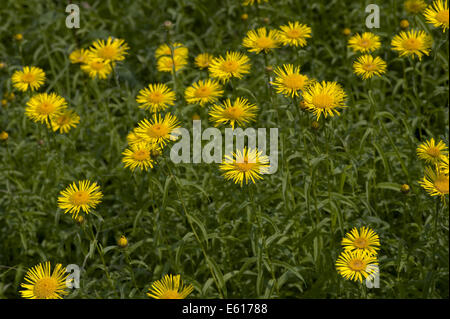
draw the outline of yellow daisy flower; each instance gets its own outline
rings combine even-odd
[[[146,110],[150,110],[152,112],[156,112],[164,110],[168,108],[169,106],[174,105],[175,98],[175,94],[167,85],[163,84],[149,84],[149,86],[139,91],[139,93],[136,99],[137,102],[141,104],[138,107]]]
[[[46,77],[45,72],[41,69],[37,67],[31,66],[32,67],[25,66],[22,70],[18,70],[13,73],[11,80],[14,87],[21,91],[27,91],[29,88],[32,92],[37,89],[44,84]]]
[[[199,104],[202,106],[208,103],[214,103],[222,96],[224,92],[220,84],[214,80],[208,79],[206,80],[200,80],[193,84],[185,90],[185,97],[186,101],[190,104]]]
[[[214,57],[211,55],[207,53],[204,53],[197,55],[195,59],[195,64],[198,68],[203,69],[208,68]]]
[[[444,156],[440,162],[438,163],[438,167],[440,172],[445,175],[449,175],[449,156],[447,155],[448,156]]]
[[[53,132],[59,130],[61,134],[62,133],[67,133],[69,132],[71,128],[76,127],[80,120],[80,118],[77,113],[71,110],[63,110],[60,114],[51,119],[51,127],[53,128]]]
[[[448,4],[447,0],[443,1],[444,0],[435,0],[432,5],[425,10],[424,15],[428,23],[433,24],[434,27],[442,27],[444,33],[449,27],[449,11]]]
[[[247,99],[238,97],[233,104],[230,99],[225,100],[222,104],[218,105],[214,105],[209,112],[210,119],[216,127],[220,125],[229,123],[234,130],[236,124],[243,127],[250,122],[255,121],[257,109],[259,108],[255,105],[250,103]]]
[[[440,196],[443,201],[445,199],[445,195],[449,195],[449,176],[440,171],[438,166],[434,169],[430,167],[425,167],[425,175],[421,181],[418,183],[428,192],[430,196]]]
[[[193,286],[191,285],[184,286],[179,274],[174,276],[170,274],[171,275],[165,275],[163,279],[153,282],[152,285],[147,294],[149,297],[157,299],[185,299],[193,290]]]
[[[174,69],[176,73],[177,72],[185,67],[187,63],[187,61],[184,57],[180,56],[175,56],[174,60],[173,58],[166,56],[162,56],[164,57],[159,58],[157,62],[157,70],[161,72],[170,72],[172,73]]]
[[[373,230],[363,226],[358,231],[357,228],[353,228],[350,232],[348,232],[342,240],[342,245],[346,251],[361,250],[369,254],[376,255],[380,245],[379,238],[377,234]]]
[[[266,29],[267,28],[263,27],[256,30],[251,30],[247,32],[247,36],[243,40],[243,46],[247,48],[249,52],[254,52],[257,54],[263,51],[267,53],[272,49],[279,47],[280,42],[277,30],[271,30],[270,29],[268,33]]]
[[[100,186],[98,186],[96,182],[92,183],[88,180],[78,181],[78,187],[75,181],[64,190],[60,192],[60,196],[58,199],[58,207],[64,210],[64,213],[68,213],[72,214],[72,218],[76,218],[81,210],[88,215],[91,209],[95,209],[96,205],[100,203],[103,196],[102,192],[100,190]]]
[[[61,115],[63,110],[67,108],[67,104],[66,100],[62,97],[54,93],[46,94],[48,93],[42,93],[33,96],[27,103],[26,105],[25,113],[29,118],[35,122],[50,124],[49,120],[50,121],[54,121],[55,118]]]
[[[346,279],[361,282],[368,277],[376,273],[378,264],[376,257],[372,255],[368,254],[362,250],[357,250],[353,251],[343,251],[336,262],[336,268],[339,274]]]
[[[129,167],[133,172],[137,167],[141,170],[147,171],[149,167],[150,168],[154,168],[154,161],[151,154],[161,151],[157,144],[141,143],[135,143],[125,150],[122,154],[124,157],[122,161],[125,165],[125,167]]]
[[[0,139],[1,141],[5,141],[9,138],[9,134],[5,131],[1,131],[0,134]]]
[[[386,72],[386,62],[379,57],[374,58],[370,55],[364,55],[359,57],[357,61],[353,63],[354,73],[361,77],[365,80],[370,78],[375,75],[376,76],[380,76]]]
[[[145,119],[140,122],[135,130],[136,135],[144,139],[148,143],[155,143],[159,145],[159,146],[163,146],[169,142],[167,141],[174,139],[174,135],[173,134],[174,130],[180,127],[179,123],[177,118],[169,113],[162,118],[161,114],[154,114],[153,118],[149,121],[150,120]]]
[[[409,21],[405,19],[404,19],[400,21],[400,27],[403,29],[407,29],[409,26]]]
[[[91,55],[89,55],[87,62],[82,64],[81,68],[84,72],[88,73],[91,78],[96,78],[97,76],[101,79],[106,79],[111,72],[112,72],[112,68],[111,64],[109,60],[105,60],[101,58],[95,57]]]
[[[357,33],[357,34],[351,37],[348,41],[348,46],[353,49],[354,52],[360,51],[362,53],[374,51],[379,48],[381,47],[380,37],[370,32],[366,32],[361,35]]]
[[[291,64],[284,64],[283,67],[284,68],[278,67],[274,71],[277,76],[272,84],[275,88],[277,93],[282,94],[288,97],[300,96],[301,91],[304,91],[313,81],[308,78],[308,76],[301,74],[299,65],[295,67]]]
[[[244,0],[243,3],[244,6],[252,5],[256,2],[258,4],[262,3],[263,2],[267,2],[270,0]]]
[[[21,284],[21,287],[25,289],[20,291],[21,297],[28,299],[62,299],[62,296],[69,294],[66,288],[66,279],[69,274],[67,273],[65,268],[61,264],[57,264],[51,273],[51,265],[49,261],[44,263],[41,263],[29,269],[25,277],[26,282]]]
[[[418,31],[414,30],[411,30],[406,32],[401,30],[400,34],[395,36],[391,41],[392,49],[399,52],[401,56],[410,56],[414,59],[415,55],[417,55],[420,61],[424,54],[428,56],[432,45],[432,38],[422,30]]]
[[[416,151],[419,158],[427,162],[427,163],[436,164],[441,160],[446,157],[448,153],[447,146],[443,141],[439,141],[436,145],[434,138],[429,139],[431,140],[420,144]]]
[[[113,62],[116,61],[121,61],[125,59],[126,52],[129,48],[125,41],[122,39],[108,37],[107,41],[103,40],[98,40],[91,45],[90,52],[96,57],[104,60]]]
[[[293,23],[288,21],[288,25],[279,26],[281,30],[279,34],[280,38],[283,45],[304,47],[307,43],[307,38],[311,38],[311,28],[304,24],[301,24],[297,21]]]
[[[173,50],[173,54],[174,58],[179,57],[183,59],[187,59],[188,57],[188,53],[189,51],[187,47],[180,43],[172,43],[172,48],[167,44],[163,44],[158,47],[155,52],[155,57],[158,59],[164,56],[171,57],[172,57],[172,54],[171,50]]]
[[[266,155],[262,155],[262,151],[258,151],[257,149],[248,149],[244,147],[243,151],[238,150],[230,155],[226,155],[221,165],[219,166],[220,170],[225,171],[223,175],[227,180],[233,180],[235,184],[239,184],[242,188],[244,180],[247,185],[251,180],[254,184],[258,180],[263,179],[261,175],[268,172],[269,164],[269,159]]]
[[[404,7],[407,12],[412,14],[416,14],[419,13],[424,10],[427,6],[427,4],[422,0],[406,0],[404,3]]]
[[[249,73],[250,67],[250,59],[246,55],[239,52],[227,52],[225,58],[221,56],[213,59],[209,67],[209,71],[212,78],[217,78],[223,82],[227,82],[230,78],[235,77],[241,79],[243,75]]]
[[[334,82],[327,82],[323,81],[322,83],[316,83],[308,88],[303,94],[304,101],[306,107],[316,115],[318,120],[322,113],[326,118],[329,114],[332,118],[335,113],[339,115],[340,114],[337,108],[342,108],[346,107],[345,102],[346,97],[346,93],[338,83]]]
[[[89,51],[84,49],[76,49],[78,50],[74,50],[69,56],[69,58],[72,64],[81,63],[87,63],[87,62],[89,59]]]
[[[145,138],[136,134],[136,129],[135,129],[127,135],[127,141],[129,145],[131,145],[141,143],[147,143]]]

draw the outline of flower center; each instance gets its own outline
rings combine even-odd
[[[210,96],[211,94],[211,89],[207,87],[203,86],[204,87],[199,87],[195,92],[195,96],[198,98],[205,98]]]
[[[165,125],[161,124],[155,124],[147,130],[148,137],[149,136],[154,138],[158,138],[166,136],[169,132],[168,128]]]
[[[167,290],[161,295],[161,299],[181,299],[179,294],[178,291],[174,290]]]
[[[368,48],[370,45],[371,44],[370,40],[366,39],[361,39],[359,43],[360,46],[364,48]]]
[[[117,53],[117,51],[114,47],[108,46],[106,46],[99,50],[99,56],[104,59],[111,59],[115,57]]]
[[[421,43],[418,39],[412,38],[405,40],[403,44],[404,48],[408,50],[418,50],[420,48],[421,44]]]
[[[233,106],[226,109],[226,114],[228,118],[236,120],[240,118],[243,112],[243,110],[239,108]]]
[[[93,61],[95,62],[91,62],[90,67],[91,65],[91,68],[98,71],[102,69],[103,69],[104,65],[104,63],[99,61]]]
[[[145,150],[137,150],[139,151],[135,151],[132,156],[133,156],[134,159],[138,161],[143,161],[149,158],[149,151]]]
[[[366,239],[362,238],[358,238],[354,241],[354,245],[358,248],[366,248],[368,246],[367,243]]]
[[[89,202],[90,198],[89,193],[85,191],[79,191],[72,194],[71,200],[73,204],[77,206],[81,206],[86,204]]]
[[[287,76],[286,76],[283,82],[284,85],[290,89],[291,89],[296,91],[304,88],[305,82],[307,79],[307,77],[303,75],[299,74],[291,74]]]
[[[449,10],[442,10],[436,14],[435,19],[439,21],[439,22],[444,24],[449,25]]]
[[[236,163],[237,168],[241,171],[244,172],[250,171],[253,170],[256,165],[256,163],[250,163],[248,162],[248,158],[244,158],[244,161],[241,163]]]
[[[376,70],[377,66],[376,65],[371,63],[366,63],[368,64],[365,64],[361,67],[365,70],[368,71],[372,71]]]
[[[366,268],[366,264],[365,262],[361,260],[356,259],[349,262],[349,266],[352,270],[356,271],[360,271],[365,269]]]
[[[229,73],[236,72],[239,66],[237,62],[235,61],[225,61],[222,65],[222,70]]]
[[[148,98],[149,102],[153,103],[158,104],[162,103],[164,100],[164,95],[160,92],[153,92],[149,94]]]
[[[438,191],[443,194],[449,194],[449,177],[444,176],[440,176],[442,177],[437,178],[434,183],[435,186]]]
[[[435,158],[439,157],[441,154],[440,150],[438,149],[440,148],[434,147],[429,147],[427,150],[427,154]]]
[[[53,103],[47,102],[42,102],[39,106],[39,108],[38,112],[43,115],[48,115],[55,111],[55,106]]]
[[[28,83],[34,82],[35,80],[35,75],[31,73],[27,73],[22,76],[22,81]]]
[[[300,30],[296,29],[291,29],[287,31],[286,34],[287,37],[292,39],[299,38],[301,36],[302,32]]]
[[[333,97],[327,94],[318,94],[313,97],[312,102],[317,108],[324,108],[322,109],[331,108],[333,105],[333,101],[334,103]]]
[[[69,124],[70,118],[68,116],[62,115],[59,117],[58,117],[56,121],[59,126],[61,126]]]
[[[58,284],[56,279],[52,277],[46,277],[39,279],[34,285],[33,292],[35,296],[39,299],[45,299],[50,298],[54,294],[58,287]]]
[[[274,41],[268,37],[261,37],[256,40],[256,45],[258,48],[267,49],[273,47]]]

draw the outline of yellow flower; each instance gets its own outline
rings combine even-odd
[[[401,56],[410,56],[414,59],[415,55],[417,55],[420,61],[424,54],[428,56],[432,45],[432,38],[427,34],[423,31],[410,30],[406,32],[402,30],[399,35],[397,35],[391,40],[392,49],[399,52]]]
[[[423,0],[406,0],[404,3],[404,7],[406,11],[410,13],[415,14],[419,13],[425,9],[427,5]]]
[[[106,79],[108,75],[112,72],[112,68],[109,60],[105,60],[101,58],[96,57],[90,54],[88,59],[87,62],[82,64],[81,68],[84,72],[88,73],[91,78],[96,78],[97,76],[101,79]]]
[[[22,71],[18,70],[14,72],[11,79],[14,87],[21,91],[27,91],[29,88],[33,91],[37,89],[45,82],[46,76],[43,70],[37,67],[32,66],[32,67],[25,66]]]
[[[166,56],[162,56],[164,57],[159,58],[157,62],[157,70],[161,72],[170,72],[172,73],[175,69],[175,72],[177,72],[185,67],[187,63],[187,61],[184,57],[180,56],[175,56],[174,60],[173,58]]]
[[[126,237],[127,236],[122,235],[117,242],[117,245],[122,248],[124,248],[128,246],[128,241]]]
[[[268,2],[268,0],[247,0],[243,0],[243,4],[244,6],[253,5],[256,1],[258,5],[259,4],[263,2],[264,1],[264,2]]]
[[[2,99],[1,102],[2,106],[5,107],[7,106],[8,102],[6,99]]]
[[[18,41],[22,41],[23,39],[23,35],[20,33],[14,35],[14,39]]]
[[[439,141],[436,145],[434,138],[429,139],[431,140],[423,143],[418,147],[416,151],[418,157],[428,163],[437,164],[441,160],[446,157],[448,153],[447,146],[443,141]]]
[[[434,1],[432,6],[430,6],[425,10],[424,15],[427,21],[435,27],[442,27],[444,33],[449,27],[449,11],[448,4],[447,0],[443,1],[443,0]]]
[[[353,49],[354,53],[355,52],[359,51],[363,53],[373,51],[379,48],[380,48],[381,45],[379,36],[369,32],[366,32],[362,34],[363,35],[357,34],[355,35],[348,40],[348,46]]]
[[[344,28],[342,31],[343,34],[347,36],[349,36],[351,33],[351,29],[349,28]]]
[[[361,250],[369,254],[376,255],[380,245],[379,238],[377,234],[373,230],[364,226],[359,229],[359,233],[357,228],[353,228],[350,232],[345,235],[345,238],[342,239],[342,245],[346,251]]]
[[[335,113],[339,115],[340,114],[337,108],[342,108],[346,107],[345,102],[346,97],[346,93],[338,83],[334,82],[327,82],[323,81],[322,83],[316,83],[308,88],[303,94],[304,101],[306,107],[316,115],[318,120],[322,113],[326,118],[329,114],[332,118]]]
[[[288,21],[288,25],[279,26],[281,30],[279,34],[281,42],[285,45],[294,46],[304,47],[307,43],[306,39],[311,37],[311,28],[304,24],[301,24],[297,21],[293,23]]]
[[[171,57],[172,57],[172,49],[173,51],[173,57],[175,58],[179,57],[183,59],[187,59],[188,57],[188,53],[189,51],[187,47],[180,43],[174,43],[170,46],[167,44],[163,44],[158,47],[155,52],[155,57],[158,59],[164,56]]]
[[[403,29],[407,29],[409,26],[409,21],[405,19],[404,19],[400,21],[400,27]]]
[[[193,285],[184,286],[180,278],[180,275],[174,275],[176,276],[171,275],[165,275],[163,279],[153,282],[151,288],[149,288],[148,296],[157,299],[185,299],[193,290]]]
[[[136,129],[135,129],[127,135],[127,138],[128,144],[133,145],[133,144],[142,143],[147,143],[145,138],[142,137],[136,134]]]
[[[256,105],[249,103],[247,99],[238,97],[233,104],[230,99],[225,100],[221,105],[214,105],[209,112],[210,118],[216,127],[220,125],[229,123],[234,130],[235,125],[244,126],[250,122],[255,121],[256,115],[258,108]]]
[[[139,94],[136,99],[137,102],[141,104],[138,107],[146,110],[150,110],[152,112],[156,112],[164,110],[168,108],[169,106],[174,105],[175,98],[175,94],[167,85],[163,84],[149,84],[148,88],[145,88],[139,91]]]
[[[77,113],[71,110],[63,110],[61,114],[58,115],[51,119],[51,126],[53,130],[53,131],[57,131],[59,129],[60,133],[67,133],[69,132],[71,128],[76,127],[80,120],[80,118]]]
[[[103,196],[97,183],[91,183],[88,179],[83,181],[78,181],[78,187],[75,181],[64,190],[60,192],[60,196],[58,199],[58,207],[64,210],[64,213],[68,213],[72,214],[72,218],[76,218],[81,210],[88,215],[91,209],[95,209],[96,205],[100,203]]]
[[[262,155],[262,151],[258,151],[258,149],[247,149],[245,146],[242,151],[238,150],[229,155],[226,155],[220,167],[220,170],[225,171],[223,175],[227,180],[233,180],[235,184],[239,184],[242,188],[244,180],[247,185],[250,181],[254,183],[258,180],[263,179],[261,175],[268,172],[269,164],[269,159],[266,155]]]
[[[78,50],[74,50],[69,56],[69,58],[72,64],[81,63],[87,63],[89,59],[89,51],[84,49],[76,49]]]
[[[449,156],[447,155],[448,156],[444,156],[440,162],[438,163],[438,167],[440,172],[446,175],[449,175]]]
[[[5,131],[1,131],[3,132],[0,132],[0,140],[5,141],[9,138],[9,134]]]
[[[365,80],[370,78],[375,75],[376,76],[380,76],[386,72],[386,62],[379,57],[374,58],[370,55],[364,55],[359,57],[357,61],[353,63],[354,73],[361,77]]]
[[[267,53],[272,49],[279,47],[280,42],[278,34],[278,31],[272,30],[267,31],[265,27],[263,27],[256,30],[251,30],[247,32],[247,36],[243,40],[243,46],[247,48],[249,52],[254,52],[257,54],[263,51]]]
[[[247,13],[245,13],[241,15],[241,19],[244,21],[246,21],[248,18],[249,17]]]
[[[279,67],[275,70],[276,77],[274,82],[270,83],[276,88],[276,92],[284,95],[288,97],[300,96],[301,91],[304,91],[313,81],[308,78],[307,76],[300,73],[300,67],[298,66],[295,67],[291,64],[284,64],[283,68]]]
[[[159,146],[163,146],[169,142],[167,141],[174,139],[174,131],[180,127],[177,117],[167,113],[162,119],[161,114],[154,114],[153,118],[149,121],[150,120],[145,119],[140,122],[135,130],[136,135],[144,139],[148,143],[155,143],[159,145]]]
[[[198,55],[197,56],[195,59],[195,65],[201,69],[208,68],[213,59],[213,56],[207,53],[203,53]]]
[[[0,69],[2,69],[6,67],[6,64],[4,62],[0,62]]]
[[[438,165],[435,169],[428,167],[425,168],[425,175],[421,181],[418,183],[428,192],[430,196],[440,196],[443,201],[445,199],[445,195],[449,195],[449,176],[440,170]]]
[[[35,122],[50,124],[49,121],[53,121],[56,117],[60,116],[63,111],[67,106],[66,100],[62,97],[54,93],[49,94],[45,93],[41,93],[34,96],[27,102],[27,106],[25,110],[25,114],[32,120]]]
[[[103,40],[98,40],[91,45],[93,46],[89,48],[94,57],[102,59],[109,62],[121,61],[125,59],[126,52],[129,48],[123,39],[108,37],[107,41]]]
[[[227,52],[225,58],[221,56],[213,59],[209,67],[209,71],[212,78],[217,78],[223,82],[227,82],[230,78],[235,77],[241,79],[243,75],[249,73],[250,67],[250,59],[245,55],[239,52]]]
[[[125,157],[121,160],[125,165],[125,167],[129,167],[133,171],[138,167],[141,171],[143,170],[147,171],[149,168],[154,168],[154,161],[152,157],[152,152],[160,150],[157,144],[141,143],[134,143],[127,149],[121,154]]]
[[[408,184],[403,184],[400,189],[403,194],[407,194],[409,193],[411,188],[410,187]]]
[[[336,268],[339,274],[342,275],[345,279],[362,282],[369,276],[374,275],[377,271],[378,262],[375,256],[368,254],[362,250],[357,250],[355,251],[343,251],[336,262]]]
[[[190,104],[199,104],[202,106],[208,103],[214,103],[222,96],[224,92],[220,84],[215,80],[208,79],[206,80],[200,80],[193,84],[185,90],[185,97],[186,101]]]
[[[69,294],[66,288],[66,279],[69,274],[67,273],[65,268],[61,264],[57,264],[51,273],[51,266],[50,262],[46,262],[43,264],[41,263],[29,269],[25,277],[26,282],[21,284],[21,287],[25,289],[20,291],[21,297],[28,299],[62,299],[62,296]]]

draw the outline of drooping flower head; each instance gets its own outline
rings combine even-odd
[[[348,41],[348,46],[353,49],[354,52],[360,51],[362,53],[375,51],[377,49],[381,47],[381,44],[379,36],[374,34],[370,32],[365,32],[361,35],[358,33],[350,38]]]
[[[279,47],[280,41],[278,31],[272,30],[266,31],[268,30],[264,27],[255,30],[251,30],[247,32],[247,36],[243,40],[243,46],[247,48],[249,52],[254,52],[257,54],[261,52],[267,53],[271,50]]]
[[[346,107],[345,103],[346,101],[346,93],[338,83],[334,82],[326,82],[324,81],[321,83],[318,82],[308,88],[303,94],[305,106],[317,116],[318,120],[322,114],[326,117],[329,115],[333,117],[335,113],[339,115],[341,113],[336,109]]]
[[[67,106],[66,100],[62,97],[54,93],[46,94],[48,93],[42,93],[33,96],[26,104],[25,113],[29,118],[35,122],[50,124],[50,121],[54,121],[58,116],[60,116]]]
[[[46,77],[45,72],[41,69],[37,67],[31,66],[32,67],[25,66],[22,70],[18,70],[14,72],[11,79],[14,87],[21,91],[27,91],[29,88],[32,92],[37,89],[44,84]]]
[[[153,118],[149,120],[145,119],[140,122],[135,130],[136,135],[140,137],[148,143],[154,144],[155,143],[161,146],[161,147],[167,144],[169,140],[173,140],[175,137],[175,130],[180,127],[177,117],[168,113],[163,117],[159,114],[154,114]]]
[[[229,155],[226,155],[222,163],[219,168],[224,171],[223,176],[228,180],[232,180],[235,184],[239,184],[242,188],[244,181],[247,185],[250,181],[254,183],[259,180],[263,179],[261,175],[267,173],[270,165],[269,163],[269,159],[266,155],[262,155],[262,151],[258,151],[257,149],[248,149],[245,146],[242,151],[238,150]]]
[[[300,24],[297,20],[293,23],[288,21],[288,25],[284,25],[280,26],[280,30],[279,35],[281,41],[283,45],[303,47],[307,44],[307,38],[311,38],[311,28],[304,24]]]
[[[153,282],[147,294],[149,297],[157,299],[185,299],[193,290],[193,285],[184,286],[179,274],[174,276],[170,274],[171,275],[166,275],[160,280]]]
[[[165,84],[149,84],[148,87],[140,90],[136,100],[140,104],[139,108],[156,112],[164,110],[168,108],[169,106],[174,105],[175,97],[175,93]]]
[[[161,56],[157,61],[157,70],[161,72],[166,72],[173,73],[174,71],[177,72],[182,69],[187,65],[187,59],[181,56],[175,56],[173,60],[172,57],[166,56]]]
[[[336,268],[339,274],[343,277],[348,280],[363,282],[363,279],[365,279],[369,276],[374,275],[378,270],[378,263],[376,257],[373,255],[371,255],[362,250],[356,250],[350,251],[343,251],[336,262]]]
[[[434,27],[441,27],[444,33],[449,27],[449,11],[448,4],[447,0],[443,1],[444,0],[435,0],[432,5],[425,10],[424,15],[428,23],[433,24]]]
[[[208,79],[206,80],[200,80],[194,83],[189,87],[185,91],[185,97],[186,101],[190,104],[199,104],[202,106],[208,103],[214,103],[222,96],[224,92],[219,82],[215,80]]]
[[[410,56],[414,59],[416,55],[421,61],[423,54],[428,56],[431,49],[432,43],[432,38],[422,30],[419,31],[415,30],[411,30],[406,32],[402,31],[392,39],[391,43],[392,49],[399,52],[400,56]]]
[[[284,64],[282,68],[278,66],[274,71],[277,76],[271,84],[276,88],[276,92],[292,98],[295,96],[300,96],[302,91],[306,89],[308,85],[312,84],[312,80],[311,80],[305,75],[300,73],[300,67],[289,64]]]
[[[361,77],[365,80],[370,78],[374,76],[380,76],[386,72],[386,62],[378,56],[374,58],[370,55],[364,55],[359,57],[357,61],[353,63],[354,73]]]
[[[255,120],[258,107],[255,105],[250,103],[247,99],[238,97],[233,103],[230,99],[226,99],[222,104],[215,105],[210,109],[209,113],[210,119],[216,127],[222,124],[230,124],[233,129],[238,125],[242,127],[251,122]]]
[[[21,297],[28,299],[62,299],[63,296],[68,294],[66,283],[66,279],[69,274],[61,264],[57,264],[51,273],[51,265],[49,261],[44,263],[41,263],[29,269],[25,277],[25,283],[21,283],[21,287],[25,289],[20,291]]]
[[[348,233],[345,236],[342,240],[342,245],[346,251],[361,250],[369,254],[376,255],[380,245],[379,238],[377,234],[371,229],[364,226],[359,229],[354,228]]]
[[[80,181],[78,183],[74,182],[65,189],[66,190],[61,191],[58,200],[58,207],[64,210],[64,213],[68,213],[72,214],[72,218],[76,218],[81,210],[87,214],[93,209],[100,203],[103,196],[102,192],[100,190],[100,186],[96,182],[92,183],[88,180]]]
[[[225,58],[221,56],[213,59],[209,67],[209,70],[211,77],[216,78],[220,80],[225,83],[230,79],[234,77],[241,79],[244,75],[249,73],[250,67],[250,59],[246,55],[239,52],[227,52]]]

